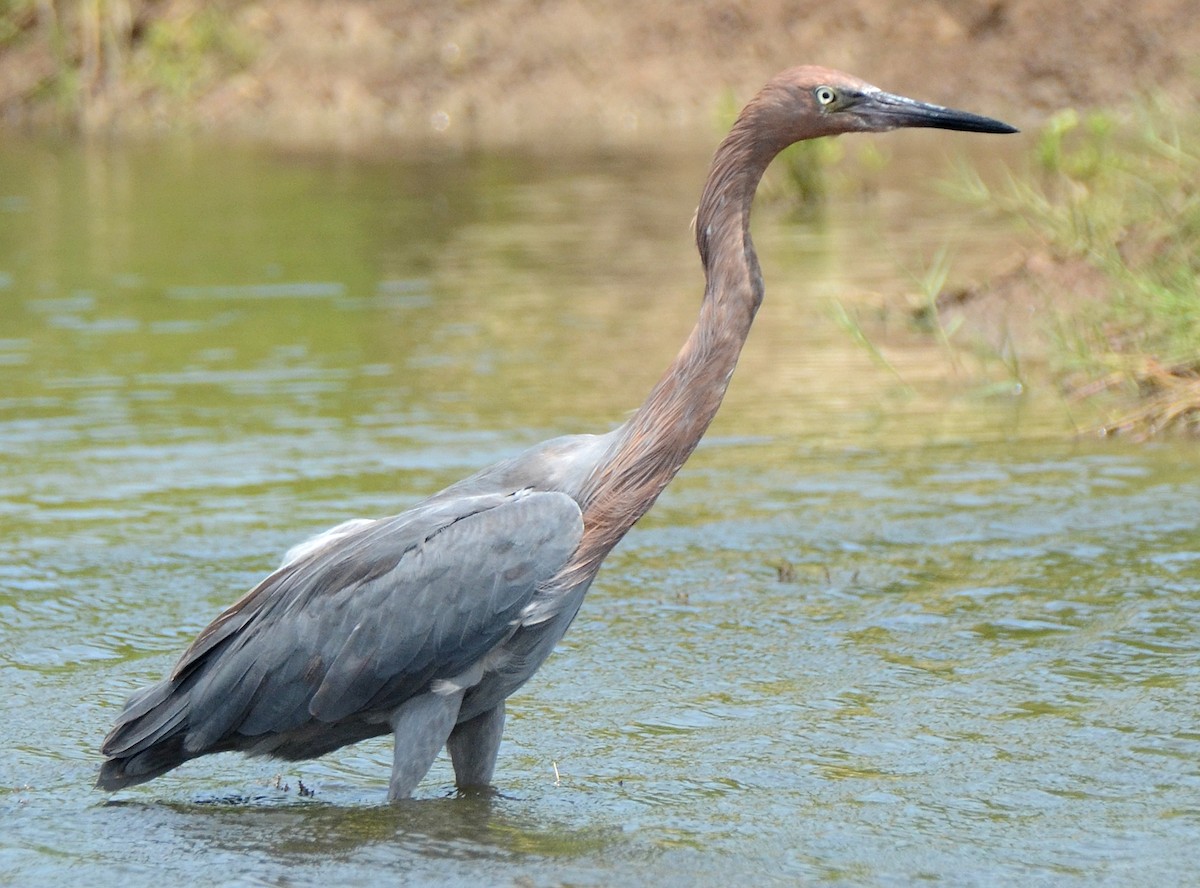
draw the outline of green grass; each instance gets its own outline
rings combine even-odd
[[[185,102],[225,75],[248,66],[258,50],[235,23],[237,5],[230,0],[180,0],[166,5],[147,0],[0,0],[0,50],[15,51],[32,48],[31,59],[52,56],[55,65],[22,98],[29,103],[57,111],[56,120],[86,127],[96,108],[108,108],[107,99],[115,95],[156,96],[171,102]]]
[[[186,99],[223,74],[246,66],[254,57],[254,48],[232,23],[228,12],[219,6],[201,4],[184,15],[156,20],[148,26],[131,59],[130,76],[143,83],[178,98]]]
[[[1054,369],[1080,394],[1115,390],[1136,400],[1104,428],[1150,434],[1171,426],[1200,427],[1200,148],[1200,119],[1158,99],[1146,99],[1126,113],[1064,111],[1052,117],[1039,136],[1026,175],[1012,175],[1005,186],[990,189],[974,176],[967,189],[973,197],[1021,217],[1053,258],[1085,261],[1101,275],[1108,297],[1079,306],[1069,318],[1063,318]]]

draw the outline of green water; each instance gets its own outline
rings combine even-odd
[[[33,884],[473,885],[988,884],[1193,884],[1200,819],[1200,457],[1185,443],[1139,447],[1077,438],[1057,401],[954,379],[946,353],[903,336],[887,345],[888,371],[833,321],[835,300],[912,287],[905,275],[948,242],[960,268],[986,267],[1008,251],[1009,232],[917,184],[940,135],[919,133],[894,180],[910,186],[838,202],[814,221],[765,205],[755,219],[769,295],[720,418],[677,481],[611,557],[559,652],[512,702],[493,798],[456,798],[448,763],[439,761],[410,806],[384,805],[391,749],[373,741],[303,765],[213,756],[112,799],[92,790],[100,742],[128,693],[162,675],[194,634],[304,537],[349,517],[388,515],[478,467],[552,434],[607,430],[637,405],[690,327],[702,284],[688,229],[709,146],[595,156],[453,155],[395,149],[353,159],[185,144],[89,147],[5,138],[0,176],[0,883]]]

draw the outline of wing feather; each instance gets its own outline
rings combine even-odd
[[[179,660],[168,681],[154,687],[152,695],[133,698],[104,745],[106,755],[122,755],[186,731],[184,747],[189,754],[241,745],[232,739],[299,730],[312,721],[333,723],[369,708],[387,711],[435,681],[461,675],[515,630],[520,613],[569,561],[583,533],[579,505],[562,493],[520,491],[438,500],[391,519],[361,523],[328,538],[283,565],[203,631]]]
[[[404,556],[391,571],[358,588],[357,596],[367,602],[357,623],[335,655],[308,708],[315,718],[334,723],[368,704],[386,708],[397,705],[429,681],[461,673],[515,631],[517,618],[525,604],[568,563],[582,533],[582,520],[576,503],[561,493],[537,493],[514,498],[446,525]],[[407,606],[397,607],[395,589],[410,589]]]

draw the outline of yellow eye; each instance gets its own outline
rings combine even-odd
[[[837,99],[837,93],[833,88],[826,86],[819,86],[814,91],[815,97],[820,105],[824,106],[828,106],[834,103]]]

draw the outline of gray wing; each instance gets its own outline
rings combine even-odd
[[[470,667],[515,631],[522,610],[568,562],[582,537],[582,518],[576,501],[561,493],[519,492],[468,496],[430,503],[401,515],[353,528],[287,562],[203,631],[179,660],[169,680],[132,698],[103,747],[107,755],[129,755],[185,730],[184,749],[192,755],[228,743],[231,732],[250,737],[296,730],[313,720],[330,724],[365,711],[388,712],[435,680],[452,678]]]

